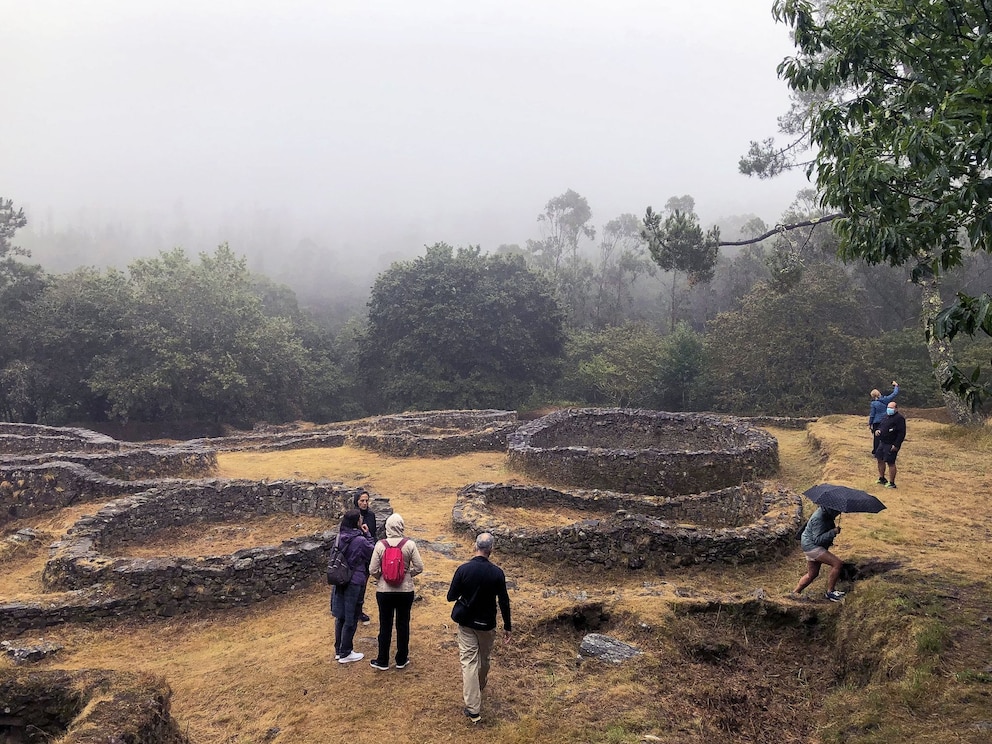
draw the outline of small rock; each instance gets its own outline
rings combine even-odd
[[[31,663],[36,662],[56,653],[64,646],[43,641],[34,645],[29,645],[19,646],[9,641],[1,641],[0,646],[4,651],[16,664]]]
[[[626,660],[642,654],[641,650],[633,646],[604,635],[595,633],[589,633],[583,639],[579,648],[580,656],[598,658],[609,663],[618,664]]]

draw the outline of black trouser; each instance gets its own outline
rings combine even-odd
[[[376,596],[379,612],[379,625],[377,663],[384,666],[388,665],[394,618],[395,614],[397,648],[395,660],[397,665],[404,665],[409,659],[409,641],[411,612],[414,599],[414,592],[377,592]]]

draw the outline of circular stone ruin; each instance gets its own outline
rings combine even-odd
[[[569,409],[556,412],[523,425],[508,437],[508,460],[511,468],[555,483],[659,496],[672,496],[728,487],[773,474],[778,471],[778,447],[775,438],[740,418],[706,414],[661,412],[637,409]]]
[[[787,552],[802,514],[799,496],[761,479],[778,471],[778,441],[744,419],[707,414],[673,413],[634,409],[572,409],[559,411],[523,425],[507,438],[509,467],[549,483],[582,487],[572,492],[539,486],[474,483],[460,490],[453,512],[454,527],[477,534],[485,530],[497,535],[506,551],[542,560],[632,568],[684,566],[699,563],[734,563],[752,561]],[[560,517],[557,523],[547,517],[550,512]]]
[[[460,490],[453,513],[454,527],[475,534],[488,531],[497,537],[501,551],[550,562],[564,562],[574,565],[594,564],[609,568],[659,568],[711,563],[746,563],[786,552],[794,546],[794,534],[803,509],[796,495],[767,481],[750,481],[743,484],[709,492],[667,498],[593,490],[561,491],[540,486],[475,483]],[[567,519],[551,527],[520,526],[520,520],[510,525],[503,515],[518,510],[564,513]]]
[[[264,515],[280,514],[323,517],[333,527],[360,490],[335,484],[296,481],[268,482],[214,480],[167,485],[110,502],[92,516],[83,517],[69,529],[64,539],[53,545],[41,579],[48,592],[81,590],[99,585],[128,600],[138,612],[169,616],[198,607],[217,608],[248,604],[310,584],[323,576],[329,550],[336,537],[336,530],[286,539],[280,545],[245,548],[226,556],[137,558],[114,555],[128,544],[139,544],[164,529],[187,525],[204,525],[212,522],[245,521]],[[387,517],[392,511],[387,499],[374,498],[375,514]]]

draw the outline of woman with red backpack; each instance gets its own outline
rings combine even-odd
[[[411,612],[414,599],[414,586],[413,577],[423,572],[424,566],[416,543],[404,536],[405,524],[401,515],[395,513],[388,517],[385,524],[386,539],[376,542],[370,565],[370,575],[377,579],[376,596],[379,614],[378,652],[375,659],[370,662],[370,666],[378,670],[390,669],[389,655],[395,616],[397,649],[395,659],[397,669],[404,669],[409,664],[409,641]]]

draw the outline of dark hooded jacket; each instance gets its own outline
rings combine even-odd
[[[838,533],[834,523],[839,511],[823,507],[819,507],[809,519],[801,537],[801,544],[802,550],[807,551],[820,547],[829,549]]]
[[[350,584],[364,585],[368,577],[368,566],[375,543],[371,537],[366,537],[359,528],[341,527],[339,534],[339,547],[345,555],[349,565],[353,571]]]

